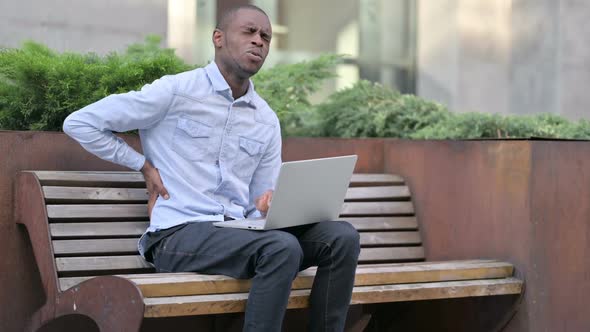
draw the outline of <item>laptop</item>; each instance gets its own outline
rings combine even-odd
[[[270,230],[326,221],[334,220],[339,216],[349,184],[357,159],[356,155],[286,162],[282,163],[271,204],[266,216],[262,218],[248,218],[212,223],[216,226],[256,230]]]

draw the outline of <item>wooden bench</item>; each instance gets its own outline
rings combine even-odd
[[[148,198],[142,174],[135,172],[71,172],[25,171],[18,175],[16,190],[16,222],[26,225],[47,297],[46,302],[31,318],[29,328],[33,330],[58,317],[75,313],[90,316],[103,331],[138,331],[144,317],[166,317],[243,312],[250,284],[248,280],[237,280],[229,277],[186,273],[155,273],[153,268],[137,254],[137,241],[148,225],[146,202]],[[360,304],[516,294],[522,293],[523,281],[513,277],[513,266],[509,263],[487,260],[440,262],[425,262],[425,255],[409,189],[401,177],[385,174],[354,174],[340,217],[352,223],[359,230],[362,247],[351,304]],[[288,308],[308,307],[308,297],[315,270],[311,268],[301,272],[294,282]]]

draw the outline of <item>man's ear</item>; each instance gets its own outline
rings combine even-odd
[[[223,39],[224,38],[224,34],[221,30],[216,28],[213,32],[212,39],[213,43],[215,48],[221,48]]]

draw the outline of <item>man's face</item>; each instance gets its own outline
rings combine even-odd
[[[240,77],[248,78],[257,73],[263,64],[269,51],[270,44],[272,33],[270,22],[266,16],[258,11],[250,9],[242,9],[235,13],[226,26],[223,31],[216,30],[214,34],[214,41],[220,60],[225,68],[232,71]]]

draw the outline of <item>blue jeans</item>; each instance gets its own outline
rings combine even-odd
[[[298,272],[312,266],[318,266],[310,297],[310,331],[343,331],[353,287],[355,272],[360,249],[358,232],[349,223],[341,221],[329,221],[278,230],[258,231],[214,227],[211,222],[198,222],[186,224],[154,245],[151,253],[158,272],[171,272],[190,271],[208,274],[220,274],[242,279],[253,278],[247,304],[243,331],[280,331],[290,292],[292,283]]]

